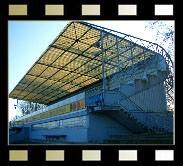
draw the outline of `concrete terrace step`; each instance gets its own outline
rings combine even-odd
[[[142,134],[138,134],[124,135],[112,135],[111,134],[110,139],[129,139],[144,138],[144,139],[151,138],[168,138],[173,137],[173,133],[162,133],[160,134],[161,133],[157,134],[150,133],[152,134],[148,133],[140,133]]]
[[[144,133],[140,134],[124,135],[112,135],[111,134],[110,139],[104,141],[104,143],[117,144],[173,144],[173,133],[161,134],[155,134]]]

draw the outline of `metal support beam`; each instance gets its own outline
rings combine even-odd
[[[116,51],[118,62],[118,72],[120,72],[120,67],[119,54],[118,42],[118,38],[116,36]],[[119,89],[121,92],[121,87],[120,78],[119,81]]]
[[[133,77],[134,79],[134,60],[133,62],[134,57],[132,48],[132,44],[130,43],[131,56],[132,66]]]
[[[102,33],[103,33],[101,30],[101,46],[102,60],[102,68],[103,82],[103,88],[102,89],[104,93],[105,87],[105,81],[104,83],[105,79],[105,76],[104,71],[105,73],[104,68],[104,59],[103,52],[104,54],[103,47],[103,37]]]
[[[120,71],[119,62],[119,56],[118,43],[118,38],[116,38],[116,53],[118,60],[118,73]]]

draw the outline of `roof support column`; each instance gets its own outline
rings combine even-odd
[[[120,72],[120,66],[119,55],[119,51],[118,42],[118,38],[116,36],[116,53],[118,60],[118,72]],[[121,87],[120,78],[119,79],[119,91],[121,91]]]
[[[134,55],[133,54],[132,43],[130,41],[130,46],[131,54],[132,68],[132,73],[133,71],[132,76],[134,80]]]
[[[104,55],[103,46],[103,35],[101,30],[101,47],[102,61],[102,69],[103,81],[103,85],[102,90],[104,93],[105,87],[105,76],[104,71],[105,73],[104,68],[104,58],[103,53]]]
[[[118,38],[116,38],[116,52],[118,60],[118,73],[120,71],[119,60],[119,55],[118,42]]]

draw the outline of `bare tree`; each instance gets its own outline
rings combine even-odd
[[[16,106],[21,110],[21,114],[24,115],[30,114],[31,113],[37,111],[46,107],[46,105],[37,103],[35,103],[27,101],[20,100],[18,101]]]
[[[172,21],[147,21],[146,24],[146,28],[148,28],[154,30],[156,33],[156,42],[160,45],[165,48],[171,57],[171,58],[174,62],[174,22]]]
[[[169,54],[172,61],[174,64],[174,22],[172,21],[149,21],[147,22],[146,23],[146,28],[148,28],[155,31],[156,33],[156,42],[160,45],[165,48],[168,54]],[[173,68],[168,77],[165,81],[165,85],[167,100],[167,104],[168,110],[174,110],[174,71]]]

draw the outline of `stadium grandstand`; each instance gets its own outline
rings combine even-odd
[[[9,123],[9,144],[17,143],[64,144],[91,144],[120,143],[124,144],[163,143],[173,143],[174,120],[174,110],[170,109],[174,102],[173,92],[174,76],[174,68],[172,60],[166,50],[157,44],[126,34],[93,24],[81,21],[71,21],[66,26],[33,65],[10,93],[9,98],[47,105],[46,107],[23,116]]]

